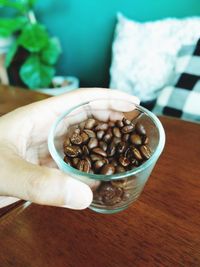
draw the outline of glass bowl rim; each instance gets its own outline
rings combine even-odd
[[[51,128],[49,133],[48,140],[48,148],[50,153],[52,157],[56,163],[62,170],[66,170],[66,173],[70,174],[71,173],[75,175],[89,178],[95,180],[115,180],[129,177],[135,175],[144,170],[153,164],[159,157],[163,150],[165,143],[165,132],[163,127],[159,119],[150,111],[143,107],[128,100],[120,99],[115,99],[118,101],[125,101],[135,105],[136,109],[137,108],[149,117],[153,122],[157,128],[159,133],[159,139],[158,144],[156,148],[151,157],[139,166],[131,170],[127,171],[123,173],[114,174],[110,175],[94,174],[83,172],[71,166],[65,162],[60,156],[55,147],[54,142],[54,134],[57,127],[64,117],[71,113],[73,111],[82,106],[84,106],[92,102],[96,101],[109,100],[100,98],[94,100],[88,101],[75,106],[65,111],[56,119]],[[111,100],[115,100],[113,97]]]

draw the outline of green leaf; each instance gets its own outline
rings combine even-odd
[[[44,88],[50,85],[50,84],[55,73],[55,72],[54,68],[45,64],[41,62],[39,57],[37,55],[33,55],[29,57],[22,66],[20,70],[20,76],[25,84],[31,89]]]
[[[10,19],[6,19],[4,18],[0,19],[0,36],[4,37],[8,37],[12,35],[15,32],[23,28],[24,26],[27,21],[28,20],[22,17],[16,17],[18,18]]]
[[[0,7],[8,7],[16,9],[21,12],[23,13],[26,12],[26,7],[21,3],[20,2],[20,1],[3,0],[0,0]]]
[[[27,7],[27,9],[29,9],[33,8],[33,7],[37,0],[20,0],[21,3]]]
[[[45,27],[37,23],[35,24],[28,24],[23,30],[19,38],[19,44],[29,51],[32,52],[38,52],[44,48],[48,43],[48,35],[46,30]]]
[[[51,38],[48,43],[46,47],[41,51],[41,60],[46,63],[50,65],[54,65],[57,61],[59,56],[61,53],[61,47],[58,38]]]
[[[15,42],[13,42],[7,54],[6,53],[5,64],[6,68],[8,68],[10,64],[11,63],[14,56],[15,55],[18,48],[18,44],[15,40]]]

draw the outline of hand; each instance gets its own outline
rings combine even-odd
[[[93,196],[90,188],[92,184],[87,185],[75,179],[55,168],[55,164],[49,154],[47,144],[48,133],[52,125],[58,116],[67,109],[87,101],[99,98],[106,99],[110,99],[114,93],[115,98],[122,99],[126,99],[134,103],[139,103],[137,98],[116,90],[91,88],[89,89],[81,89],[56,97],[51,98],[25,106],[17,109],[0,118],[0,168],[1,172],[0,177],[0,195],[7,196],[11,196],[26,200],[40,204],[65,207],[75,209],[84,209],[90,205]]]

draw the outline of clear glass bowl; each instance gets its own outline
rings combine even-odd
[[[125,209],[139,197],[159,157],[163,150],[165,142],[165,135],[164,130],[160,121],[153,113],[142,107],[125,100],[113,99],[108,100],[100,99],[82,104],[66,111],[56,120],[51,129],[48,140],[48,146],[51,155],[60,169],[64,172],[81,181],[87,181],[90,179],[97,182],[98,186],[93,189],[93,201],[89,208],[97,212],[111,214]],[[64,160],[63,143],[67,135],[71,133],[75,128],[89,118],[94,118],[104,121],[122,119],[120,118],[124,117],[135,122],[141,122],[145,127],[149,141],[149,146],[152,152],[152,156],[141,165],[123,173],[109,175],[95,174],[82,172],[68,165]],[[102,201],[102,197],[98,192],[100,185],[102,190],[107,190],[108,196],[113,200]]]

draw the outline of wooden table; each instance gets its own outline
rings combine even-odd
[[[88,209],[83,211],[73,211],[62,208],[48,207],[32,204],[25,208],[23,204],[0,217],[0,266],[5,267],[65,267],[142,267],[200,267],[200,261],[200,144],[200,125],[169,118],[161,117],[166,133],[166,146],[139,200],[125,211],[112,215],[105,215],[94,213]]]
[[[1,85],[0,83],[0,116],[9,112],[21,106],[37,101],[47,98],[49,96],[39,93],[25,89],[9,86]]]

